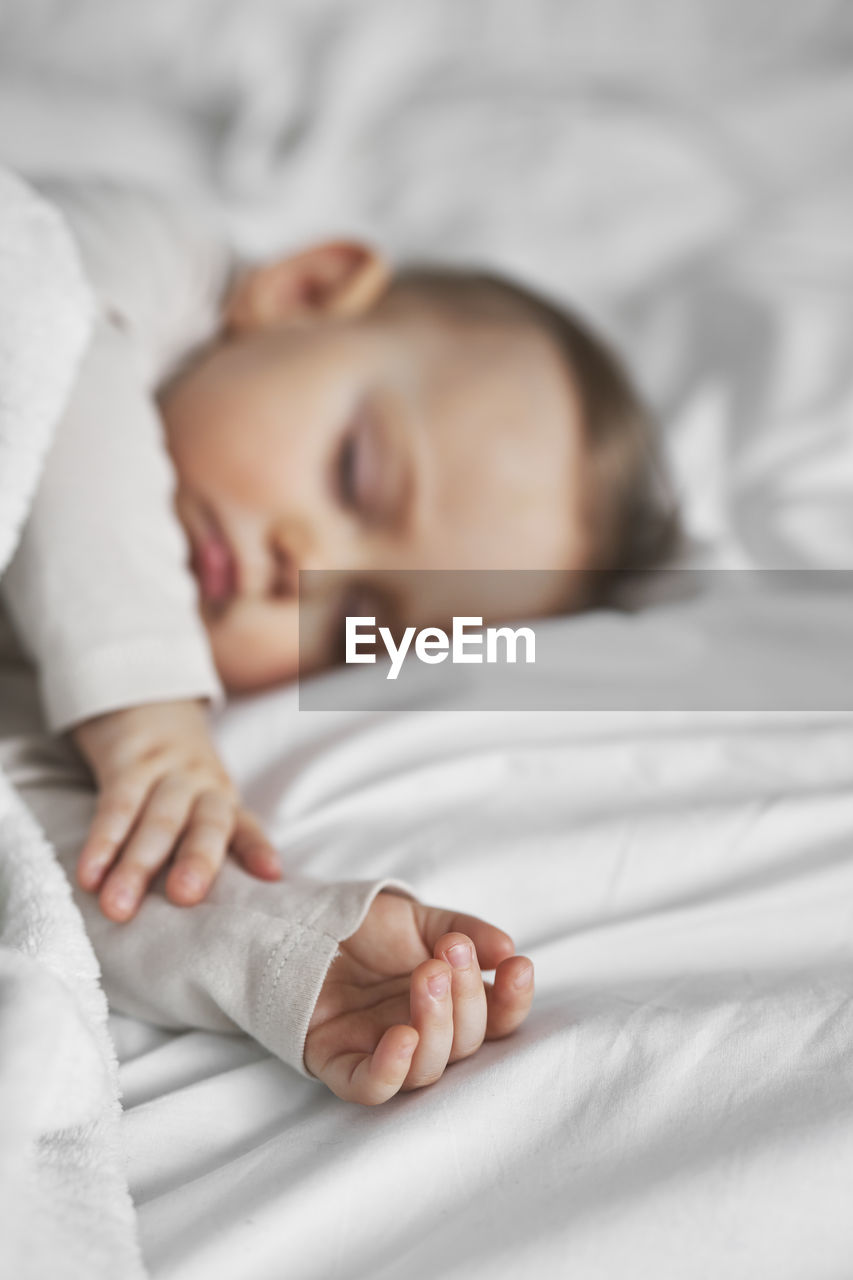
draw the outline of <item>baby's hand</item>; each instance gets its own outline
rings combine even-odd
[[[174,860],[165,885],[167,897],[177,905],[192,906],[203,899],[220,869],[229,847],[248,872],[262,879],[276,880],[281,874],[278,856],[256,820],[241,806],[237,792],[213,746],[202,705],[192,700],[142,705],[93,718],[75,727],[73,738],[94,772],[100,793],[92,825],[78,862],[78,881],[85,890],[98,891],[102,912],[117,923],[131,920],[155,875],[170,858]]]
[[[340,1098],[369,1105],[383,1103],[399,1091],[419,1088],[439,1080],[448,1063],[475,1053],[485,1039],[503,1038],[517,1028],[527,1015],[533,998],[533,966],[529,959],[515,955],[513,942],[505,933],[475,917],[423,905],[392,893],[379,893],[358,932],[340,944],[340,955],[333,961],[310,1022],[304,1053],[304,1065]],[[484,984],[479,966],[496,969],[494,984]]]

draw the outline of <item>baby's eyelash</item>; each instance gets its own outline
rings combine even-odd
[[[333,481],[338,500],[345,510],[355,513],[364,523],[379,524],[386,518],[393,498],[393,469],[389,463],[388,445],[382,434],[381,423],[369,403],[362,402],[352,416],[341,439],[334,460],[335,471]]]
[[[358,440],[357,432],[353,429],[348,429],[339,449],[337,464],[337,485],[339,497],[344,505],[349,508],[357,507],[358,495],[356,489],[356,471]]]

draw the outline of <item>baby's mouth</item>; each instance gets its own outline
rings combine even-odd
[[[209,511],[204,511],[204,526],[192,536],[191,568],[199,583],[203,602],[221,608],[229,602],[238,591],[238,577],[235,557],[218,524]]]

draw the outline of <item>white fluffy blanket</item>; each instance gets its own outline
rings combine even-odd
[[[107,1010],[96,961],[66,880],[44,836],[6,778],[0,772],[0,1274],[20,1280],[116,1280],[143,1276],[136,1241],[135,1219],[119,1152],[119,1105],[115,1056],[106,1026]],[[72,243],[56,213],[10,172],[0,169],[0,575],[11,557],[57,420],[88,337],[92,304]]]

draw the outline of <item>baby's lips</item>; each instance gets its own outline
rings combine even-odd
[[[193,560],[193,567],[198,578],[204,599],[212,603],[221,603],[228,599],[235,593],[236,585],[235,565],[229,550],[217,537],[207,536],[200,541],[194,549]]]

